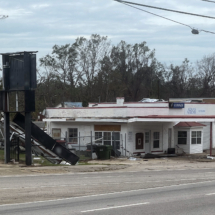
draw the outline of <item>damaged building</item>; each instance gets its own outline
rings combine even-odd
[[[161,154],[166,153],[171,149],[174,149],[176,153],[184,152],[190,154],[197,153],[201,153],[205,150],[215,147],[214,135],[215,105],[211,100],[199,99],[169,99],[169,101],[161,101],[144,99],[139,102],[125,102],[123,97],[118,97],[114,103],[90,103],[88,107],[66,107],[46,108],[45,113],[45,120],[47,127],[47,133],[55,139],[60,140],[65,140],[68,144],[69,148],[83,147],[93,141],[94,144],[109,145],[115,146],[122,155],[126,155],[139,154],[143,155],[147,153]]]

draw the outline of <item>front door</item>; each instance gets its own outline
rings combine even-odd
[[[136,133],[136,149],[143,149],[143,133]]]
[[[150,137],[150,132],[145,132],[145,154],[150,153],[151,153]]]

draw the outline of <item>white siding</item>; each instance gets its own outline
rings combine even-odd
[[[215,122],[213,122],[212,125],[212,140],[213,140],[212,144],[213,146],[211,147],[215,148],[215,134],[214,136],[215,132]]]
[[[203,136],[204,136],[202,131],[202,127],[201,129],[199,128],[192,128],[190,131],[190,138],[192,138],[192,131],[201,131],[202,136],[201,141],[202,139],[202,143],[200,144],[192,144],[192,139],[190,143],[191,144],[190,147],[190,154],[201,153],[203,152]]]
[[[178,115],[185,116],[183,115],[192,116],[198,116],[200,115],[205,116],[210,115],[214,115],[215,104],[210,104],[198,103],[200,104],[192,103],[185,103],[185,108],[179,109],[174,109],[168,108],[168,103],[145,103],[127,104],[124,106],[117,107],[116,104],[105,104],[104,102],[103,106],[101,103],[100,107],[94,106],[96,107],[78,108],[46,108],[46,117],[49,118],[55,117],[70,118],[94,117],[128,117],[126,116],[132,117],[139,116],[158,115],[156,114],[163,115],[167,115],[171,116]],[[194,113],[189,113],[188,109],[190,108],[196,110]]]
[[[210,122],[204,122],[201,124],[207,125],[203,127],[203,150],[211,148],[210,147]]]

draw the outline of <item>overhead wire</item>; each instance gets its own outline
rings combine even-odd
[[[204,30],[200,29],[202,30],[197,30],[194,28],[186,24],[176,21],[172,19],[167,18],[163,16],[153,13],[137,7],[133,6],[128,3],[125,3],[125,1],[117,0],[113,0],[123,4],[133,8],[138,9],[138,10],[143,11],[145,12],[161,18],[174,22],[178,24],[183,25],[190,28],[191,30],[192,28],[192,33],[200,31],[203,31],[207,33],[215,34],[215,32],[207,31],[208,30]],[[196,34],[198,34],[197,32]]]
[[[186,26],[192,29],[194,29],[192,27],[186,24],[173,20],[160,15],[158,15],[154,13],[147,11],[143,9],[141,9],[137,7],[130,5],[126,3],[124,3],[120,1],[120,3],[121,3],[130,7],[140,10],[145,12],[159,17],[173,22]]]
[[[121,3],[131,4],[139,6],[147,7],[155,9],[164,10],[166,11],[179,13],[188,15],[197,16],[205,18],[215,19],[215,17],[207,16],[198,14],[190,13],[187,12],[174,10],[165,8],[158,7],[147,5],[137,3],[125,1],[119,0],[113,0]]]
[[[207,0],[201,0],[204,1],[212,3],[215,3],[215,1]]]

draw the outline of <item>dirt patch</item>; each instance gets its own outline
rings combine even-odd
[[[138,158],[133,160],[125,158],[116,158],[118,159],[113,158],[109,160],[93,160],[88,162],[89,165],[62,166],[32,166],[28,167],[22,164],[22,165],[17,163],[13,164],[8,164],[0,163],[0,176],[15,175],[27,175],[50,174],[63,174],[83,172],[87,172],[110,171],[133,171],[156,170],[161,170],[182,169],[215,168],[215,160],[210,159],[206,159],[205,154],[197,154],[195,155],[190,155],[175,157],[167,157],[150,159]]]
[[[167,157],[157,158],[151,159],[137,158],[137,160],[130,160],[126,158],[120,159],[114,159],[100,161],[102,160],[89,161],[89,163],[94,164],[92,163],[111,164],[118,164],[129,165],[129,167],[125,169],[125,171],[138,170],[158,170],[179,169],[187,169],[208,168],[215,168],[215,158],[214,160],[208,159],[206,159],[205,154],[199,154],[197,155],[190,155],[175,157]]]

